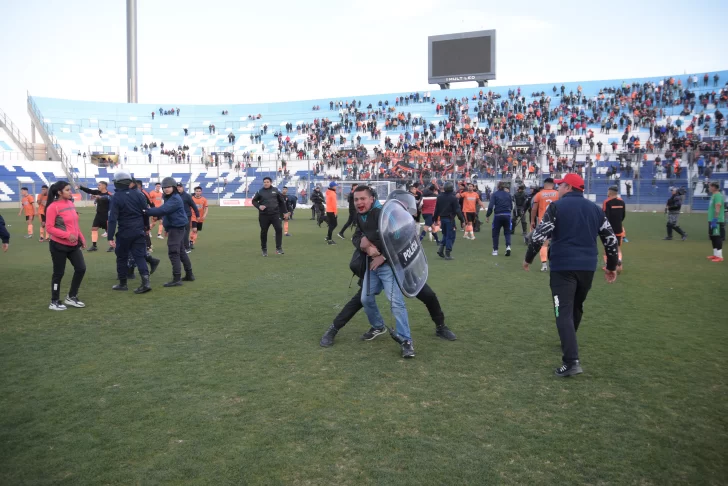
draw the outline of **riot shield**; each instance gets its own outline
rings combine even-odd
[[[402,292],[406,297],[413,298],[418,294],[427,281],[428,273],[428,266],[426,256],[419,239],[418,226],[412,216],[401,202],[396,200],[389,200],[383,205],[379,218],[379,230],[385,253],[385,256],[392,266],[396,280]]]

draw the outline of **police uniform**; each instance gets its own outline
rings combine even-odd
[[[268,231],[271,225],[274,226],[276,246],[276,251],[282,251],[282,232],[281,215],[287,212],[286,200],[276,187],[272,186],[267,189],[263,188],[259,189],[252,199],[252,203],[259,211],[259,221],[261,229],[260,239],[262,252],[267,252],[267,243]],[[260,210],[260,206],[265,206],[265,210]]]
[[[126,290],[126,286],[128,271],[128,261],[130,254],[135,261],[142,278],[142,285],[134,292],[141,293],[151,290],[149,283],[149,271],[146,259],[147,252],[145,233],[149,226],[149,218],[145,212],[148,205],[147,199],[141,192],[129,188],[131,177],[127,172],[117,171],[114,178],[116,192],[111,199],[109,213],[108,238],[110,242],[116,240],[117,273],[120,285],[114,286],[114,290]]]
[[[667,231],[667,237],[664,239],[672,239],[673,235],[673,230],[679,234],[685,239],[687,235],[679,226],[678,221],[682,204],[682,197],[676,189],[666,203],[667,221],[666,227]]]

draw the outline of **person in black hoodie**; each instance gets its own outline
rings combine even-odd
[[[312,207],[312,220],[316,219],[318,226],[321,226],[325,218],[325,210],[324,205],[325,201],[324,196],[321,192],[320,187],[316,186],[311,194],[310,200]]]
[[[433,216],[434,221],[440,218],[443,237],[437,252],[438,256],[447,260],[452,260],[451,251],[456,238],[456,231],[454,227],[454,222],[456,215],[462,226],[465,220],[458,199],[454,193],[454,185],[450,180],[444,184],[444,192],[437,197],[435,209]]]
[[[357,215],[356,209],[354,205],[354,192],[358,184],[354,183],[351,187],[351,191],[348,196],[347,199],[349,207],[349,215],[347,220],[343,227],[337,235],[342,239],[345,239],[344,232],[351,226],[353,227],[355,223]]]
[[[275,231],[276,253],[280,255],[284,254],[282,247],[282,234],[281,215],[287,220],[288,214],[285,199],[278,189],[272,185],[272,179],[266,176],[263,180],[263,188],[259,189],[252,199],[253,206],[259,210],[259,223],[261,228],[261,232],[260,236],[262,253],[263,257],[267,257],[267,245],[268,231],[271,225],[273,226]]]

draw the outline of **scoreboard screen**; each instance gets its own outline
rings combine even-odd
[[[495,79],[495,30],[435,36],[428,37],[429,68],[428,73],[428,81],[432,84],[466,81],[481,81]]]

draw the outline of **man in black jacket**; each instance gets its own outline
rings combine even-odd
[[[310,198],[312,206],[312,220],[316,218],[318,226],[321,226],[325,218],[325,208],[324,206],[325,200],[324,196],[321,192],[321,188],[318,186],[316,186],[313,191]]]
[[[678,224],[682,202],[682,197],[678,188],[673,186],[671,196],[666,203],[665,212],[667,215],[667,235],[664,240],[673,240],[673,230],[680,234],[684,242],[686,240],[688,235],[682,230]]]
[[[184,247],[186,253],[191,253],[191,247],[190,232],[191,226],[190,224],[192,212],[193,210],[197,219],[200,217],[199,211],[190,194],[185,192],[184,186],[180,181],[177,185],[177,189],[182,198],[183,204],[188,220],[188,224],[186,225],[184,237]]]
[[[440,220],[443,237],[437,252],[438,256],[447,260],[452,260],[451,251],[456,238],[456,232],[454,226],[454,222],[456,215],[462,225],[464,225],[464,217],[458,199],[454,193],[454,187],[453,182],[449,181],[444,184],[444,192],[437,197],[435,209],[433,216],[434,221]]]
[[[338,234],[341,239],[345,239],[344,233],[349,227],[354,225],[357,215],[356,209],[354,205],[354,192],[358,184],[354,183],[351,187],[351,191],[347,197],[348,204],[349,208],[349,215],[347,220],[343,227]]]
[[[403,295],[401,290],[395,279],[394,272],[383,253],[383,246],[379,230],[379,216],[382,206],[376,199],[372,190],[366,186],[359,186],[355,192],[354,201],[358,213],[357,224],[357,229],[352,240],[355,247],[366,253],[368,265],[364,273],[362,297],[361,301],[368,318],[371,328],[362,336],[362,340],[371,340],[386,332],[384,321],[378,309],[375,296],[383,291],[390,302],[391,311],[395,319],[397,333],[401,339],[401,354],[403,358],[413,358],[415,354],[410,333],[408,314]]]
[[[98,189],[90,189],[83,186],[77,186],[77,189],[90,195],[95,196],[96,214],[92,223],[92,234],[91,232],[92,246],[86,251],[98,251],[97,245],[98,237],[98,229],[102,228],[107,231],[108,225],[108,219],[111,195],[107,189],[108,186],[106,181],[100,181],[98,184]],[[113,248],[109,247],[106,252],[114,252]]]
[[[525,236],[527,232],[526,209],[526,204],[528,200],[528,196],[525,191],[525,185],[520,185],[518,189],[514,195],[515,211],[516,220],[520,218],[522,230],[522,234]],[[516,228],[515,225],[518,223],[514,223],[514,226],[511,233],[515,232]]]
[[[263,188],[256,192],[252,199],[252,203],[259,211],[259,222],[261,229],[261,247],[263,256],[267,258],[267,243],[268,231],[271,225],[275,228],[276,253],[280,255],[284,254],[282,247],[282,237],[281,214],[286,221],[289,216],[287,210],[285,199],[278,189],[272,186],[272,179],[266,176],[263,180]]]
[[[297,203],[297,197],[293,195],[288,195],[288,188],[284,186],[281,191],[282,194],[286,203],[286,210],[289,215],[287,221],[284,217],[284,214],[281,214],[281,218],[284,218],[283,228],[285,236],[290,236],[289,229],[289,220],[293,219],[293,214],[295,210]]]
[[[568,173],[563,180],[557,180],[559,199],[549,204],[541,222],[534,231],[523,264],[524,270],[528,271],[531,263],[545,241],[550,238],[549,259],[551,264],[550,281],[555,315],[562,348],[562,365],[554,371],[556,376],[565,377],[582,373],[579,357],[576,336],[583,314],[583,304],[591,287],[598,259],[596,241],[597,235],[601,238],[607,258],[605,276],[607,283],[612,283],[617,279],[618,248],[617,239],[603,211],[583,195],[584,181],[578,174]]]

